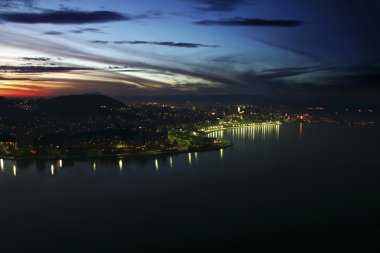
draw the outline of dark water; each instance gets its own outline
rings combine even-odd
[[[234,146],[227,150],[151,158],[99,161],[62,161],[62,169],[59,161],[25,161],[21,162],[5,161],[4,170],[0,175],[0,252],[216,252],[252,252],[282,252],[276,250],[291,249],[306,252],[380,252],[380,173],[379,130],[373,127],[352,128],[345,126],[284,125],[279,127],[236,129],[212,135],[233,140]]]

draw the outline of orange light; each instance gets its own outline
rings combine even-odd
[[[52,94],[52,92],[51,91],[43,90],[31,90],[29,91],[13,89],[0,89],[0,97],[33,97],[48,96]]]

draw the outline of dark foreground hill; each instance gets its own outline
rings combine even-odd
[[[124,107],[124,104],[112,98],[102,95],[71,95],[69,96],[63,96],[54,98],[46,99],[40,99],[36,101],[36,105],[39,111],[50,114],[53,114],[65,116],[85,114],[93,113],[97,113],[105,110],[106,109],[110,109]]]
[[[110,97],[102,95],[89,95],[73,95],[50,98],[41,98],[37,100],[23,99],[9,99],[0,97],[0,118],[4,117],[10,120],[32,120],[37,116],[48,115],[46,116],[79,117],[96,113],[105,113],[109,114],[110,111],[115,111],[120,108],[125,106],[124,104]]]

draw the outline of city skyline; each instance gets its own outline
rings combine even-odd
[[[18,0],[14,1],[2,0],[0,6],[1,37],[0,42],[0,96],[52,96],[98,92],[111,96],[124,95],[231,94],[235,93],[271,96],[291,96],[369,95],[378,94],[380,51],[378,47],[380,39],[377,26],[380,20],[377,14],[380,4],[376,1],[357,2],[351,1],[301,1],[297,0],[281,1],[252,1],[248,0],[230,1],[195,0],[171,1],[110,1]]]

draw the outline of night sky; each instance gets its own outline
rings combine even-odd
[[[159,0],[0,0],[0,96],[48,96],[99,92],[111,96],[178,94],[247,94],[271,96],[356,95],[369,95],[379,93],[380,77],[380,1],[374,0],[359,1],[349,0]]]

